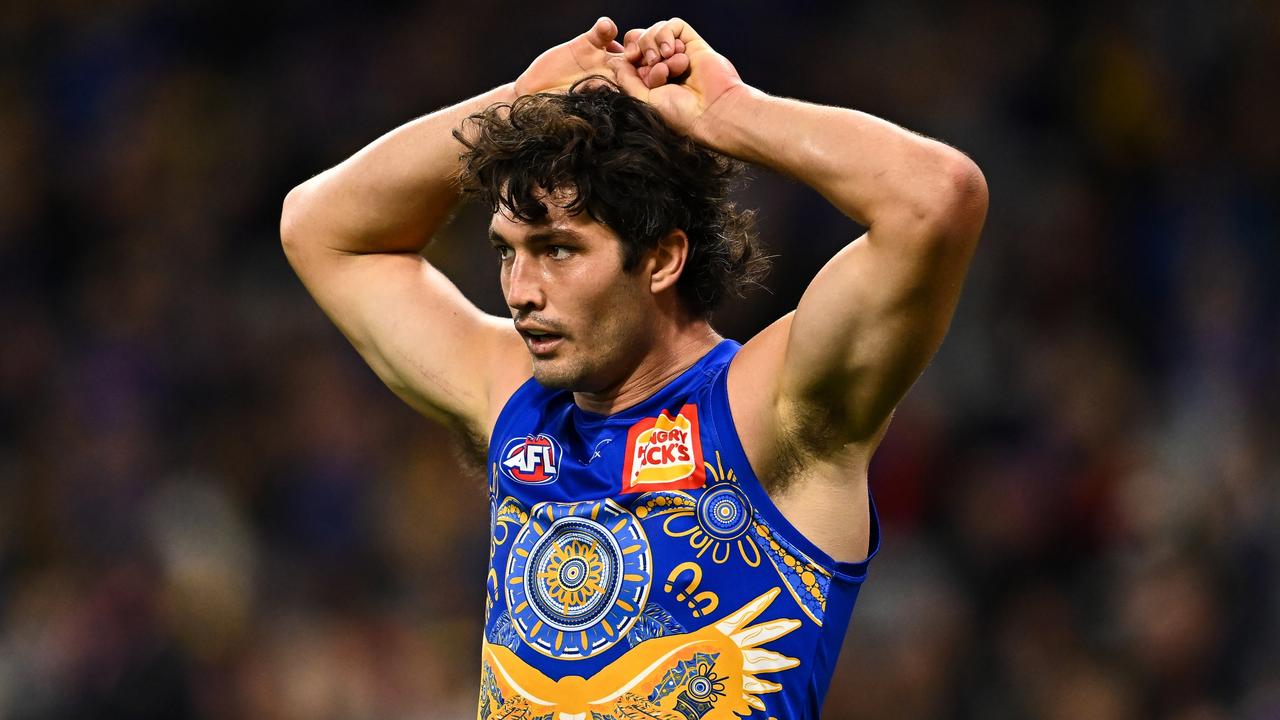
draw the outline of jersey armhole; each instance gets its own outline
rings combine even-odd
[[[523,397],[540,388],[535,378],[531,376],[516,389],[507,399],[498,414],[491,429],[486,452],[487,463],[493,461],[492,452],[495,439],[506,436],[502,433],[511,422],[511,417],[520,401]]]
[[[870,528],[867,558],[858,562],[837,561],[811,541],[783,515],[756,476],[738,436],[729,403],[727,385],[731,358],[720,367],[713,381],[710,406],[711,412],[710,424],[718,445],[727,456],[726,460],[735,468],[742,486],[755,507],[781,538],[835,578],[852,583],[860,583],[865,580],[870,563],[880,549],[881,533],[877,510],[868,481],[868,501]]]

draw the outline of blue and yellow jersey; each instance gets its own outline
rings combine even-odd
[[[741,346],[727,339],[649,399],[608,417],[580,410],[569,391],[546,389],[531,379],[513,394],[496,421],[488,456],[492,529],[479,708],[480,720],[734,720],[740,717],[785,720],[817,719],[868,563],[838,563],[807,540],[778,512],[749,466],[731,418],[726,387],[728,364]],[[872,510],[872,554],[878,547],[880,533]]]

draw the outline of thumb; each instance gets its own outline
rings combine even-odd
[[[618,31],[616,24],[609,17],[600,17],[593,26],[591,30],[584,34],[593,46],[600,49],[606,49],[612,41],[616,38]]]
[[[640,77],[635,67],[623,57],[614,56],[608,59],[607,64],[614,76],[615,80],[628,95],[641,100],[647,100],[649,89],[645,83]]]

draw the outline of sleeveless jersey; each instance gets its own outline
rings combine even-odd
[[[784,720],[817,720],[870,557],[859,563],[836,562],[801,535],[778,511],[753,473],[735,431],[726,389],[728,365],[741,346],[726,339],[649,399],[608,417],[579,409],[570,391],[545,389],[532,378],[513,394],[497,420],[488,452],[491,528],[479,720],[735,720],[741,717]],[[879,548],[879,528],[872,505],[870,556]]]

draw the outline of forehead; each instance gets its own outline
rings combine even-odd
[[[493,214],[490,225],[490,234],[499,236],[508,241],[521,240],[531,236],[560,235],[572,235],[587,239],[618,240],[618,236],[608,227],[592,218],[585,211],[574,214],[570,213],[555,203],[546,203],[549,212],[541,221],[534,223],[527,223],[513,217],[509,210],[500,206],[497,212]]]

